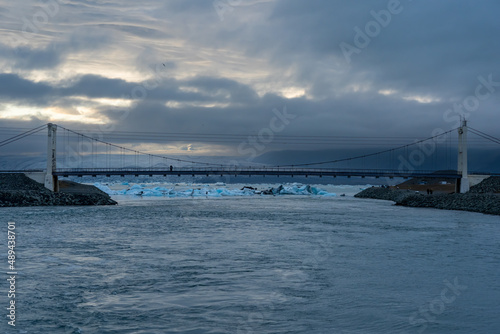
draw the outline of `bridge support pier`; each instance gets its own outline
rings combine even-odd
[[[456,193],[465,193],[469,191],[470,187],[468,176],[468,163],[467,140],[467,121],[464,119],[461,126],[458,130],[459,135],[458,142],[458,165],[457,169],[458,173],[462,175],[461,179],[457,179],[456,188]]]
[[[47,157],[47,165],[44,182],[44,186],[48,189],[54,192],[59,192],[58,177],[54,175],[52,174],[56,169],[56,135],[57,127],[55,124],[49,123],[48,126],[48,134]]]

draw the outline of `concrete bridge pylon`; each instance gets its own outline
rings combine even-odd
[[[468,176],[468,166],[467,135],[468,131],[467,124],[467,120],[463,119],[461,125],[458,129],[458,135],[459,133],[458,142],[458,162],[457,171],[462,177],[457,180],[457,186],[456,193],[464,193],[468,192],[470,188],[470,184]]]
[[[49,122],[48,127],[47,164],[46,172],[45,174],[44,183],[45,187],[52,191],[56,192],[59,190],[58,181],[58,177],[55,175],[53,175],[57,167],[56,154],[57,125],[50,123]]]

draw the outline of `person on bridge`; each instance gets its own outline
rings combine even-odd
[[[170,165],[170,171],[173,171],[173,167],[174,166]]]

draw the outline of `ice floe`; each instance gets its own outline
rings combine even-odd
[[[301,184],[297,183],[280,185],[275,187],[267,186],[260,190],[250,186],[246,186],[234,189],[230,189],[228,185],[221,183],[210,185],[202,185],[194,188],[192,184],[186,184],[186,189],[181,189],[184,187],[178,187],[178,184],[166,186],[157,186],[142,184],[136,184],[130,185],[126,182],[121,183],[119,189],[111,189],[109,185],[97,182],[93,185],[110,195],[156,196],[157,197],[163,196],[170,197],[214,197],[245,196],[286,195],[307,195],[312,196],[335,197],[336,193],[331,193],[315,186]]]

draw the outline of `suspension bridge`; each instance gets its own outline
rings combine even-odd
[[[478,173],[468,171],[468,132],[499,145],[500,140],[481,131],[469,127],[464,119],[459,128],[450,130],[425,139],[379,151],[340,159],[273,166],[242,166],[238,164],[231,164],[204,162],[145,152],[105,141],[101,138],[89,135],[50,123],[24,132],[0,142],[0,148],[47,129],[47,158],[46,169],[30,169],[0,170],[0,173],[22,173],[43,184],[52,191],[58,191],[58,178],[73,176],[137,176],[141,175],[184,176],[271,176],[336,177],[413,178],[418,177],[456,180],[456,192],[468,192],[472,180],[481,179],[498,174],[486,172]],[[451,169],[423,168],[425,160],[437,160],[446,156],[450,159],[450,137],[458,132],[458,147],[455,152],[457,166]],[[446,146],[447,150],[440,150],[438,146]],[[60,132],[58,141],[58,128]]]

